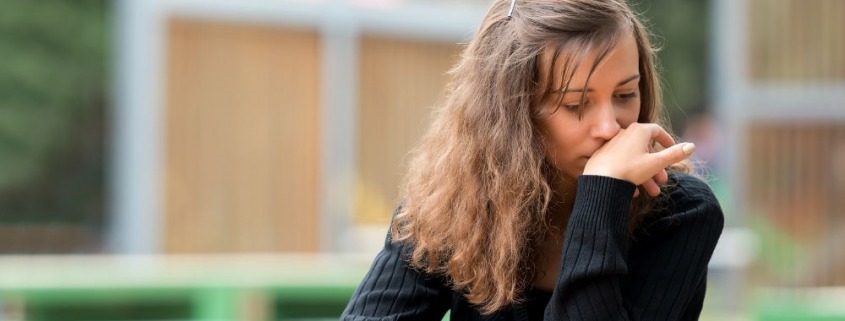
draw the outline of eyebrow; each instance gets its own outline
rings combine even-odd
[[[640,78],[640,74],[635,74],[621,81],[616,85],[618,86],[616,87],[621,86],[634,80]],[[559,93],[563,92],[567,93],[572,92],[581,92],[585,90],[582,88],[569,88],[564,91],[558,90],[553,91],[553,93]],[[595,91],[591,88],[587,88],[586,92],[592,92]]]

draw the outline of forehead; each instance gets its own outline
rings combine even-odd
[[[554,90],[561,89],[571,74],[570,87],[579,87],[583,85],[588,85],[605,81],[611,82],[619,80],[639,72],[639,52],[637,42],[632,31],[620,35],[615,43],[584,43],[574,42],[565,44],[561,46],[555,45],[546,46],[538,61],[540,84],[549,89]],[[588,77],[591,84],[586,84]],[[593,76],[589,75],[593,69]]]

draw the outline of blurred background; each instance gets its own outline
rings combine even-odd
[[[432,109],[442,97],[446,74],[484,13],[489,1],[337,0],[121,0],[33,1],[5,0],[0,7],[0,320],[335,320],[383,242],[408,152],[421,136]],[[699,172],[709,179],[726,212],[726,228],[710,266],[708,292],[702,320],[845,320],[845,117],[845,0],[639,0],[634,4],[654,31],[660,57],[667,109],[675,134],[698,145]]]

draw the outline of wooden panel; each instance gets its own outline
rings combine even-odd
[[[750,18],[749,22],[750,58],[752,80],[772,80],[789,82],[815,80],[845,80],[845,14],[845,1],[837,0],[751,0],[748,5]]]
[[[388,220],[397,201],[398,187],[404,172],[405,155],[419,140],[429,122],[429,115],[432,107],[439,102],[447,80],[447,72],[456,60],[459,48],[457,44],[422,42],[371,37],[366,37],[361,41],[360,68],[358,175],[355,202],[355,218],[358,223],[376,223]]]
[[[758,229],[763,239],[762,257],[768,285],[789,285],[816,286],[845,285],[845,198],[845,123],[805,123],[785,122],[781,123],[755,123],[749,128],[748,197],[748,207],[751,211],[748,223]]]
[[[169,22],[168,59],[165,206],[165,247],[167,252],[315,251],[317,246],[318,99],[318,40],[315,33],[254,26],[244,26],[182,20]]]

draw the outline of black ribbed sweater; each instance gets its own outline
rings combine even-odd
[[[450,319],[454,321],[473,320],[503,320],[531,321],[529,307],[545,307],[543,320],[697,320],[702,308],[706,286],[707,266],[723,227],[723,215],[717,200],[705,182],[687,174],[672,174],[670,178],[668,203],[657,212],[649,216],[631,237],[628,231],[628,219],[634,185],[626,181],[600,176],[581,176],[578,181],[575,202],[565,234],[560,272],[554,291],[540,304],[517,304],[489,315],[481,315],[459,292],[449,288],[443,276],[431,275],[410,268],[404,259],[404,243],[392,243],[388,234],[384,249],[377,256],[371,268],[357,289],[341,317],[342,321],[409,320],[440,320],[447,310],[451,310]]]

